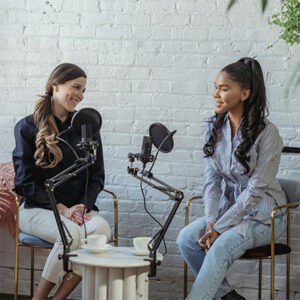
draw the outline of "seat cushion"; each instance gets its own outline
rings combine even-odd
[[[47,247],[48,248],[52,248],[53,246],[54,245],[50,243],[37,237],[24,233],[20,233],[19,236],[19,242],[21,242],[25,244],[37,246]]]
[[[245,254],[240,258],[251,259],[255,259],[262,258],[266,257],[271,256],[271,245],[266,245],[268,246],[263,246],[255,248],[249,249],[245,252]],[[277,243],[275,243],[275,255],[280,255],[287,254],[291,252],[291,248],[285,244]]]

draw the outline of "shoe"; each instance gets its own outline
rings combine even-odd
[[[247,299],[237,293],[235,290],[232,290],[232,291],[226,294],[225,296],[221,297],[221,299],[226,300],[245,300]]]

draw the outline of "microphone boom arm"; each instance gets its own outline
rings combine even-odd
[[[139,180],[145,183],[151,187],[165,194],[172,200],[176,201],[166,221],[162,227],[155,235],[149,243],[148,246],[149,252],[149,258],[145,259],[150,262],[150,268],[148,276],[152,277],[156,276],[156,266],[161,264],[161,260],[157,260],[157,251],[162,241],[177,210],[184,196],[183,192],[178,190],[157,178],[153,176],[152,172],[142,172],[142,176],[138,176],[139,168],[133,168],[133,164],[135,155],[130,153],[129,155],[130,167],[128,167],[128,173]],[[143,177],[143,175],[150,179],[160,184],[160,185],[153,184],[153,183]]]
[[[77,159],[74,164],[69,167],[60,173],[49,179],[45,180],[45,186],[51,205],[55,218],[63,245],[63,254],[59,254],[58,258],[63,260],[63,267],[64,271],[68,272],[72,272],[72,269],[69,269],[69,257],[77,255],[75,254],[70,254],[70,247],[73,241],[72,237],[66,226],[63,221],[62,221],[56,205],[56,201],[54,195],[54,190],[55,188],[71,178],[75,177],[77,174],[86,169],[93,164],[95,160],[95,156],[87,151],[86,152],[86,157]],[[96,142],[91,149],[94,150],[93,147],[97,147]],[[67,239],[66,231],[68,235]]]

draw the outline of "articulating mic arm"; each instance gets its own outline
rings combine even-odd
[[[82,158],[78,158],[71,166],[55,176],[45,181],[45,186],[51,205],[55,218],[61,238],[63,245],[63,254],[59,254],[58,258],[63,260],[63,267],[64,271],[69,272],[73,272],[69,267],[69,257],[77,255],[75,254],[70,254],[70,247],[73,240],[71,235],[67,228],[61,219],[56,205],[56,201],[54,195],[54,189],[58,186],[62,184],[66,181],[76,176],[77,174],[86,169],[93,164],[96,158],[95,153],[95,148],[97,147],[97,143],[93,142],[90,153],[89,149],[85,149],[86,151],[86,157]]]
[[[128,167],[128,173],[134,177],[150,186],[155,189],[169,196],[171,200],[175,200],[176,201],[165,223],[159,231],[155,235],[149,243],[148,248],[150,252],[148,258],[144,260],[150,261],[149,277],[153,277],[156,276],[156,266],[161,264],[161,261],[157,260],[157,251],[176,212],[184,196],[183,192],[176,189],[162,181],[153,176],[152,172],[142,171],[140,172],[142,176],[138,175],[140,170],[137,168],[133,168],[133,163],[135,157],[141,160],[145,164],[142,159],[141,159],[135,154],[129,154],[128,157],[129,157],[130,167]],[[152,180],[160,185],[153,184],[150,180]],[[147,177],[149,180],[148,180],[143,177]]]

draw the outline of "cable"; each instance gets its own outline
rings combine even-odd
[[[141,192],[143,197],[144,207],[145,210],[148,214],[161,228],[162,230],[163,228],[163,227],[161,223],[153,216],[152,215],[148,210],[146,206],[146,199],[143,188],[142,183],[143,185],[143,181],[141,180],[140,182],[140,186]],[[167,252],[167,248],[166,243],[164,237],[163,238],[163,242],[165,250],[163,254],[163,257]],[[144,168],[143,167],[142,174],[142,178],[143,180],[144,174],[143,176],[144,172]]]
[[[159,152],[165,142],[174,132],[169,132],[169,134],[167,134],[167,135],[163,140],[159,146],[155,155],[151,166],[148,172],[149,173],[151,173],[153,166],[154,168],[154,163],[155,163]]]
[[[56,137],[56,139],[57,139],[62,142],[66,144],[71,150],[75,156],[77,160],[78,158],[79,160],[79,157],[75,150],[74,149],[67,141],[60,137],[61,135],[65,133],[71,129],[71,127],[67,127],[69,128],[59,133]]]

